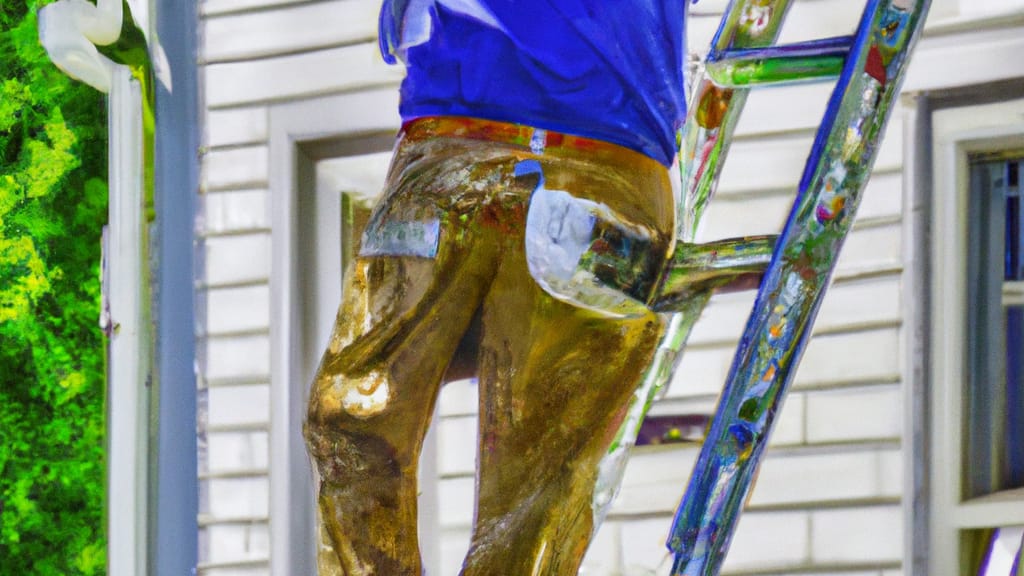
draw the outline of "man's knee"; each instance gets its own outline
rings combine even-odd
[[[392,389],[385,374],[377,370],[371,370],[362,374],[334,373],[319,373],[315,379],[311,393],[308,416],[309,420],[343,420],[348,418],[367,419],[379,415],[387,409],[392,400]]]
[[[374,477],[379,478],[400,475],[400,466],[394,449],[385,438],[384,430],[376,431],[384,422],[374,423],[387,406],[390,399],[390,388],[386,379],[376,370],[360,376],[342,374],[318,374],[314,383],[306,421],[303,430],[308,450],[318,466],[322,479],[331,482],[350,482],[361,477]]]

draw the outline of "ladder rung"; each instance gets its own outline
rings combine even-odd
[[[676,311],[685,307],[685,302],[699,292],[725,292],[756,288],[762,273],[766,268],[774,251],[777,235],[727,239],[703,244],[679,243],[656,292],[657,298],[649,304],[657,312]]]
[[[708,56],[706,66],[707,74],[718,86],[728,88],[744,88],[762,85],[775,85],[789,83],[819,81],[838,77],[853,44],[853,36],[842,36],[785,45],[745,49],[732,49],[714,52]]]

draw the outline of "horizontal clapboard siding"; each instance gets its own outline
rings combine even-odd
[[[383,65],[375,47],[377,0],[204,0],[201,5],[204,44],[199,55],[205,105],[202,174],[203,212],[198,228],[203,239],[200,325],[201,574],[205,576],[254,576],[270,574],[268,450],[270,423],[269,313],[271,266],[269,116],[275,107],[333,94],[354,94],[393,110],[402,69]],[[897,113],[886,136],[856,222],[784,409],[726,566],[727,574],[789,574],[794,572],[851,576],[897,576],[901,570],[902,386],[901,381],[903,230],[903,125]],[[832,86],[818,84],[756,91],[749,98],[717,196],[706,215],[700,237],[705,240],[780,230]],[[635,451],[620,495],[587,556],[582,574],[607,576],[665,574],[670,564],[664,546],[666,531],[698,452],[694,445],[647,447]],[[940,21],[922,41],[906,85],[913,90],[1024,75],[1024,35],[1012,27],[981,35],[941,22],[959,15],[958,0],[934,0],[932,14]],[[471,526],[477,392],[471,382],[457,382],[443,389],[439,405],[440,549],[443,575],[456,574],[465,552]],[[754,295],[747,293],[715,297],[696,328],[675,381],[653,410],[657,415],[712,412]],[[782,35],[783,42],[851,33],[863,4],[841,0],[796,0]],[[703,0],[693,7],[689,40],[694,48],[709,44],[726,0]],[[352,129],[359,132],[361,119],[351,118]]]
[[[353,45],[250,61],[211,64],[205,67],[205,90],[206,104],[213,109],[257,103],[270,103],[353,91],[385,85],[397,85],[403,74],[401,67],[385,65],[381,59],[376,41]]]
[[[211,17],[206,19],[206,40],[202,54],[203,61],[211,63],[251,60],[362,43],[375,43],[377,35],[376,17],[380,3],[372,0],[337,0],[332,2],[309,3],[269,10],[222,17]]]
[[[203,16],[208,18],[213,16],[236,15],[264,10],[274,10],[307,3],[310,0],[202,0],[201,11]]]

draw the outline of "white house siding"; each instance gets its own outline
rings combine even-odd
[[[287,192],[270,188],[269,116],[273,107],[326,95],[396,87],[402,71],[384,66],[376,53],[376,0],[206,0],[202,5],[204,130],[202,235],[206,276],[198,289],[206,310],[200,310],[201,574],[213,576],[270,574],[269,502],[270,366],[271,195]],[[856,223],[776,431],[724,570],[731,574],[790,574],[896,576],[903,566],[903,392],[902,275],[905,261],[902,218],[904,129],[899,112],[892,120]],[[815,85],[756,92],[750,99],[716,198],[701,235],[706,239],[779,230],[831,87]],[[587,558],[583,572],[610,576],[668,573],[664,538],[698,450],[690,446],[637,449],[620,495]],[[1015,0],[934,0],[929,34],[918,49],[908,82],[909,89],[930,89],[1024,75],[1001,55],[1021,52],[1023,2]],[[463,555],[471,522],[476,394],[472,383],[454,383],[441,393],[438,462],[442,574],[454,575]],[[716,298],[696,328],[677,378],[656,413],[711,413],[754,295],[741,294]],[[847,0],[797,0],[782,39],[793,40],[849,33],[863,4]],[[707,45],[724,1],[704,0],[695,7],[690,39],[694,47]],[[989,56],[997,65],[977,65]],[[991,28],[985,35],[969,30]]]

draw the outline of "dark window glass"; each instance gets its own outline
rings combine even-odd
[[[1020,291],[1007,288],[1020,288],[1020,285],[1005,284],[1003,301],[1006,306],[1006,339],[1007,423],[1004,433],[1007,450],[1006,483],[1009,487],[1024,487],[1024,381],[1022,377],[1024,370],[1024,303],[1016,296]],[[1019,177],[1023,161],[1011,161],[1006,163],[1005,187],[1001,191],[1006,203],[1005,228],[1005,260],[1007,264],[1004,279],[1008,283],[1024,281],[1024,264],[1021,257],[1021,250],[1024,239],[1021,224],[1021,202],[1022,190]]]
[[[1020,239],[1020,196],[1006,196],[1005,201],[1005,253],[1004,280],[1021,280]]]
[[[971,498],[1024,486],[1024,338],[1024,265],[1022,261],[1021,198],[1020,174],[1024,159],[1005,160],[1005,156],[997,160],[986,159],[972,164],[969,222],[971,226],[968,261],[968,370],[965,397],[964,449],[965,453],[964,498]]]
[[[1007,401],[1005,438],[1007,462],[1005,487],[1024,487],[1024,382],[1021,350],[1024,345],[1024,306],[1016,306],[1006,309],[1007,322],[1006,329],[1007,349],[1006,353]]]

